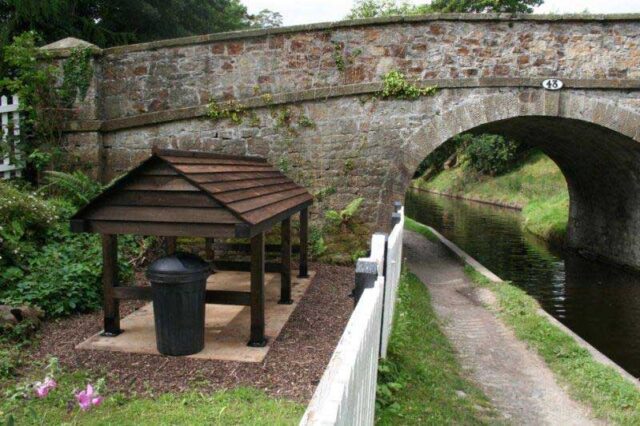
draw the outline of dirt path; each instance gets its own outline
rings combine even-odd
[[[507,422],[520,425],[587,425],[600,423],[592,418],[588,409],[570,398],[563,388],[556,383],[552,373],[540,358],[519,341],[510,330],[487,309],[483,305],[490,296],[490,292],[477,290],[465,274],[462,266],[443,245],[429,241],[419,234],[405,231],[405,255],[410,270],[428,286],[436,313],[443,323],[444,332],[452,342],[456,350],[463,369],[469,372],[469,376],[484,391]]]

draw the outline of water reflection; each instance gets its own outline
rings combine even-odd
[[[520,213],[514,210],[476,203],[472,203],[418,191],[410,191],[406,198],[406,209],[409,216],[436,229],[503,279],[510,280],[536,298],[544,309],[636,377],[640,375],[640,275],[618,268],[585,259],[571,252],[559,252],[551,249],[538,239],[522,231]]]

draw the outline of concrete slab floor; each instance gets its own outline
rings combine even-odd
[[[272,343],[277,337],[304,294],[315,274],[313,270],[309,272],[309,278],[303,279],[297,277],[297,271],[292,271],[292,298],[294,303],[290,305],[281,305],[277,303],[280,295],[280,275],[275,273],[267,273],[265,277],[265,334],[268,340],[267,346],[260,348],[247,347],[250,331],[250,306],[206,305],[205,324],[205,346],[202,351],[188,357],[201,359],[248,362],[262,362],[266,356]],[[102,337],[97,333],[75,347],[81,350],[95,350],[150,354],[159,354],[156,348],[155,332],[152,303],[149,303],[121,320],[121,328],[125,331],[117,337]],[[217,290],[250,291],[250,276],[249,272],[220,271],[208,278],[207,288]]]

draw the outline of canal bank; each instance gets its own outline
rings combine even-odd
[[[450,250],[456,246],[434,231],[434,234],[448,245],[431,241],[419,234],[408,231],[405,237],[405,251],[408,268],[426,284],[432,296],[433,306],[443,325],[444,332],[453,344],[463,367],[501,413],[506,421],[519,424],[600,424],[601,420],[617,424],[634,424],[640,420],[640,393],[635,385],[625,379],[610,367],[593,362],[598,377],[588,377],[576,371],[578,381],[559,372],[539,348],[519,340],[520,331],[498,314],[502,295],[485,286],[478,286],[464,270],[458,256],[477,266],[472,259],[458,248],[456,254]],[[594,366],[587,363],[573,366],[592,373]],[[559,355],[566,360],[572,360],[572,353]],[[576,388],[587,377],[591,382],[583,384],[584,389]],[[492,283],[503,288],[510,287],[506,284]],[[488,277],[495,281],[496,277],[488,273]],[[549,324],[548,318],[540,316]]]
[[[555,380],[552,373],[538,356],[526,348],[504,324],[485,307],[491,297],[488,292],[479,291],[455,257],[442,245],[430,241],[415,232],[406,232],[404,250],[408,267],[427,287],[431,295],[433,307],[442,324],[444,333],[452,343],[463,369],[488,397],[505,422],[527,425],[551,424],[576,425],[598,424],[587,407],[573,400]]]
[[[422,192],[412,192],[407,193],[406,202],[407,215],[432,227],[502,279],[509,281],[537,300],[543,309],[624,369],[636,377],[640,376],[640,328],[638,324],[640,316],[640,275],[626,269],[586,259],[570,251],[557,250],[522,230],[522,217],[517,211],[452,199]]]

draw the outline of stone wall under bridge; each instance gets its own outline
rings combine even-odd
[[[327,208],[342,208],[355,197],[364,197],[363,215],[377,226],[386,226],[391,202],[402,199],[417,166],[432,150],[458,133],[488,131],[514,137],[540,147],[559,165],[567,179],[571,197],[569,244],[617,262],[640,267],[640,210],[638,205],[640,174],[640,16],[553,16],[435,15],[421,17],[376,19],[201,36],[96,50],[94,79],[87,99],[79,106],[77,119],[67,123],[67,142],[103,180],[109,180],[149,156],[153,146],[264,156],[314,192],[334,188],[336,193],[315,204],[316,213]],[[438,85],[438,93],[415,100],[379,99],[383,74],[396,69],[423,86]],[[241,124],[226,119],[214,120],[207,118],[207,103],[213,99],[223,106],[231,99],[242,104],[245,115]],[[540,85],[545,78],[562,78],[564,89],[548,92]],[[68,53],[73,41],[50,46],[61,58]]]

